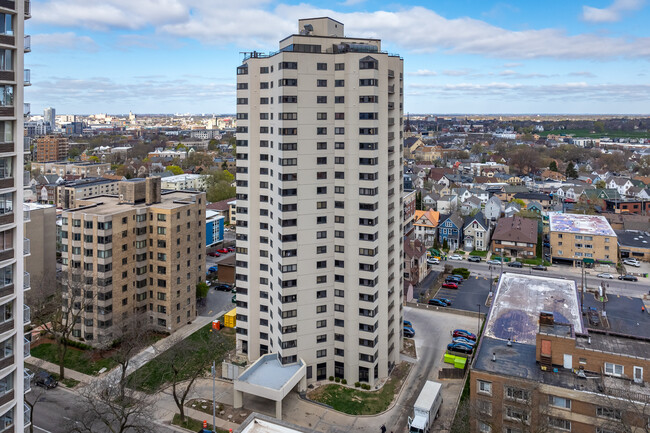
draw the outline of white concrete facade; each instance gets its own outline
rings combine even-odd
[[[328,18],[300,20],[300,33],[281,40],[280,51],[269,56],[250,52],[237,71],[237,275],[238,349],[253,361],[265,353],[278,353],[285,364],[304,359],[309,383],[332,376],[345,378],[350,384],[359,381],[371,383],[388,375],[389,367],[399,360],[402,325],[402,224],[400,199],[403,187],[401,152],[402,135],[403,59],[381,51],[380,40],[344,38],[342,24]]]

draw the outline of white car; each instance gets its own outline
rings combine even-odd
[[[501,261],[497,260],[488,260],[486,263],[490,265],[501,265]]]
[[[608,273],[599,273],[601,274],[597,274],[598,279],[599,278],[610,279],[614,279],[614,276],[612,274]]]
[[[449,256],[449,260],[462,260],[462,257],[460,255],[456,254]]]
[[[624,259],[623,262],[626,265],[628,265],[636,267],[640,267],[640,263],[638,260],[631,258],[633,259]]]
[[[440,263],[440,260],[436,258],[428,258],[427,261],[427,263],[431,265],[438,264]]]

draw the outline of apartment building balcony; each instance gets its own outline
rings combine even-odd
[[[31,70],[29,69],[25,69],[24,72],[24,86],[26,87],[31,86]]]
[[[31,389],[31,379],[27,372],[23,371],[24,375],[24,392],[26,393],[30,391]]]
[[[31,113],[31,104],[29,103],[24,103],[23,106],[24,110],[23,111],[24,117],[28,117]]]
[[[394,71],[389,69],[388,72],[388,78],[395,78],[395,73]]]
[[[388,93],[390,94],[394,94],[395,92],[395,87],[394,85],[390,85],[389,87],[388,85]]]
[[[23,324],[26,325],[30,323],[31,321],[31,310],[29,306],[25,305],[24,304],[23,313]]]
[[[29,0],[25,0],[24,7],[25,15],[25,19],[27,19],[31,18],[31,7],[30,2]]]
[[[394,102],[388,102],[388,108],[389,110],[393,110],[395,107],[395,106]]]
[[[24,427],[28,427],[31,423],[31,410],[29,406],[25,403],[24,404]]]
[[[14,328],[14,318],[12,317],[2,322],[0,322],[0,334],[3,334],[7,332],[12,331]]]
[[[29,206],[25,205],[23,206],[24,214],[24,222],[28,222],[31,221],[31,212]],[[12,221],[13,223],[13,218]],[[2,223],[1,221],[0,224]]]
[[[30,183],[31,179],[31,173],[28,171],[24,171],[23,176],[23,187],[28,187]]]
[[[26,338],[24,336],[24,358],[26,359],[30,357],[31,357],[31,355],[30,351],[31,345],[30,341]]]
[[[27,53],[31,52],[31,36],[29,35],[25,35],[24,38],[24,52]]]
[[[389,140],[393,140],[395,137],[395,133],[393,132],[389,132],[388,134],[388,138]]]
[[[23,142],[23,151],[26,152],[30,152],[30,146],[31,142],[29,137],[24,137]],[[29,115],[29,114],[30,113],[26,114]],[[28,103],[27,105],[29,105]]]
[[[31,285],[30,276],[29,272],[24,271],[24,280],[23,284],[24,290],[28,290],[31,289]]]
[[[24,257],[30,256],[31,254],[31,249],[30,245],[31,245],[30,239],[24,237],[23,246]]]

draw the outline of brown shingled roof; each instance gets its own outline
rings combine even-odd
[[[537,244],[537,221],[533,219],[525,218],[516,215],[512,217],[502,218],[498,220],[497,225],[491,239],[496,240],[509,241],[530,243]]]

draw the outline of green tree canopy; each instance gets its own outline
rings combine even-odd
[[[184,171],[179,166],[175,165],[169,165],[171,166],[167,166],[166,169],[167,170],[171,172],[175,175],[179,175],[184,173]]]

